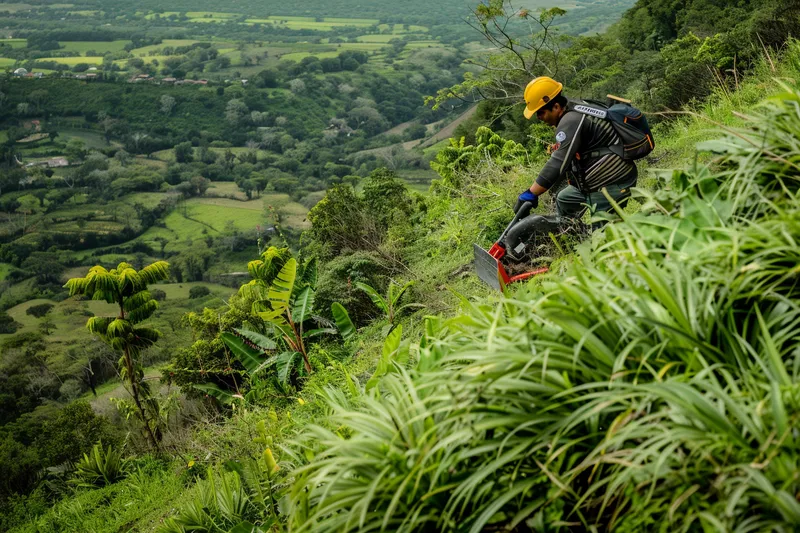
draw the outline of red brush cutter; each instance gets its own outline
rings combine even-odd
[[[504,240],[509,231],[519,222],[522,214],[530,211],[531,204],[526,202],[517,212],[514,218],[489,251],[484,250],[479,244],[474,244],[475,268],[480,279],[496,290],[501,291],[508,284],[529,279],[534,276],[548,272],[549,267],[542,267],[512,277],[506,271],[501,261],[506,255],[506,246]]]

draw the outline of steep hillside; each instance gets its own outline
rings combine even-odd
[[[288,522],[297,530],[322,531],[385,528],[398,531],[502,528],[540,531],[587,527],[625,531],[667,527],[731,529],[748,522],[758,530],[789,531],[800,517],[796,504],[798,450],[790,434],[798,419],[795,326],[800,314],[796,284],[798,222],[796,148],[800,47],[794,42],[773,70],[766,58],[736,92],[718,92],[698,114],[661,127],[645,183],[627,214],[571,254],[568,241],[561,241],[551,273],[504,295],[493,294],[468,273],[472,242],[490,243],[509,216],[511,196],[541,163],[474,159],[456,190],[447,178],[431,193],[417,230],[396,223],[392,236],[373,252],[329,262],[317,285],[318,300],[331,291],[359,323],[358,291],[335,285],[329,273],[344,269],[351,280],[368,274],[357,265],[382,263],[393,253],[402,253],[405,265],[391,276],[397,281],[414,280],[410,300],[426,307],[403,316],[387,337],[387,318],[369,319],[345,344],[322,342],[309,351],[314,370],[301,389],[286,396],[274,385],[253,381],[255,396],[232,400],[228,418],[192,428],[165,458],[139,457],[127,478],[101,489],[81,489],[43,513],[45,503],[32,499],[14,508],[17,517],[44,513],[13,531],[115,530],[180,531],[214,522],[222,531],[247,522],[278,531]],[[697,142],[723,138],[719,141],[695,152]],[[329,192],[327,214],[338,207]],[[312,217],[320,239],[323,219]],[[656,168],[682,169],[662,175]]]

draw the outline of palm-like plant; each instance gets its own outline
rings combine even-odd
[[[421,304],[411,303],[400,305],[402,298],[410,287],[414,285],[414,281],[410,281],[401,286],[393,281],[390,281],[387,291],[386,297],[384,297],[376,290],[368,284],[360,282],[355,283],[356,286],[367,294],[378,309],[382,311],[390,325],[394,324],[397,317],[406,309],[425,307]]]
[[[92,267],[86,277],[70,279],[65,285],[70,296],[85,295],[94,300],[102,300],[118,306],[119,311],[116,317],[92,317],[87,322],[88,330],[97,335],[121,355],[119,362],[121,376],[129,391],[135,405],[135,412],[143,425],[145,434],[153,447],[157,449],[160,438],[158,402],[151,396],[148,384],[144,381],[144,372],[138,360],[141,351],[151,346],[158,340],[160,333],[155,329],[139,326],[157,310],[158,304],[147,289],[148,285],[169,278],[168,262],[158,261],[137,271],[130,265],[123,262],[110,271],[101,266]]]
[[[122,457],[121,450],[116,450],[109,445],[107,449],[103,449],[102,442],[94,445],[92,451],[84,456],[77,464],[73,479],[69,480],[71,483],[80,487],[101,487],[115,482],[123,478],[127,473],[127,463]]]

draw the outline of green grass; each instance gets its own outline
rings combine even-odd
[[[415,41],[407,43],[406,48],[413,49],[419,48],[440,47],[444,47],[444,44],[440,42],[432,40],[424,40],[422,41]]]
[[[0,57],[0,68],[7,67],[11,67],[17,64],[17,60],[10,58]]]
[[[7,263],[0,263],[0,281],[4,281],[11,273],[19,270],[14,265]]]
[[[65,141],[71,138],[75,138],[83,140],[86,147],[92,149],[100,149],[109,147],[110,145],[103,134],[96,131],[82,129],[64,128],[57,129],[59,136],[56,140]]]
[[[0,11],[7,11],[13,13],[21,11],[26,11],[32,9],[33,7],[32,5],[23,3],[4,3],[0,5]]]
[[[189,299],[189,295],[191,288],[199,286],[205,287],[209,289],[213,295],[221,298],[226,299],[235,293],[237,289],[218,284],[205,282],[186,282],[184,283],[168,283],[154,284],[149,286],[150,289],[158,289],[166,292],[166,298],[165,302],[169,302],[172,300],[182,300]]]
[[[77,52],[84,56],[87,51],[93,50],[101,54],[119,52],[123,50],[125,46],[131,42],[128,40],[116,40],[114,41],[63,41],[59,43],[62,47],[62,51]]]
[[[153,192],[137,192],[124,197],[123,201],[127,204],[132,206],[136,204],[140,204],[148,208],[156,207],[161,201],[167,197],[167,193]]]
[[[338,56],[340,52],[334,51],[329,52],[295,52],[283,55],[281,59],[291,60],[296,61],[300,61],[305,58],[311,56],[315,56],[321,59],[328,58],[333,58]]]
[[[250,18],[245,20],[245,23],[252,24],[266,24],[278,26],[296,30],[308,29],[322,31],[333,31],[334,29],[346,27],[368,27],[374,24],[371,22],[364,22],[365,19],[340,19],[348,21],[337,22],[331,21],[318,22],[313,19],[303,20],[296,20],[302,17],[296,17],[292,19],[285,17],[270,17],[266,18]]]
[[[12,38],[10,39],[0,39],[0,45],[9,46],[13,48],[25,48],[27,45],[27,39],[18,39]],[[0,4],[0,10],[3,10],[5,5],[9,4]]]
[[[421,170],[399,170],[398,174],[406,183],[411,190],[424,194],[427,194],[430,187],[430,184],[433,179],[438,179],[439,177],[433,170]]]
[[[191,19],[204,18],[208,17],[216,19],[228,19],[235,18],[242,15],[234,13],[222,12],[200,11],[192,11],[186,13],[186,16]]]
[[[53,62],[70,66],[74,66],[79,64],[102,65],[103,59],[102,57],[85,57],[79,56],[77,57],[51,57],[38,59],[38,61],[43,61]]]
[[[363,35],[356,38],[356,40],[360,42],[371,43],[387,43],[392,40],[400,38],[396,35],[392,34],[370,34],[368,35]]]
[[[160,50],[166,47],[177,47],[188,46],[202,41],[191,39],[164,39],[161,44],[145,46],[131,50],[131,55],[142,57],[146,56],[152,52]]]
[[[380,22],[378,19],[339,18],[336,17],[324,17],[323,22],[342,23],[352,24],[367,25],[374,25]]]

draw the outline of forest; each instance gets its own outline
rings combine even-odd
[[[581,1],[558,7],[537,1],[409,2],[401,14],[392,3],[244,1],[223,7],[198,0],[164,3],[91,0],[62,4],[0,2],[0,244],[0,530],[19,532],[104,531],[210,532],[327,531],[794,531],[800,520],[798,303],[800,44],[800,6],[791,0]],[[555,132],[541,122],[524,120],[522,88],[539,74],[561,80],[569,97],[602,100],[610,93],[634,101],[652,124],[657,149],[639,164],[639,180],[626,207],[584,219],[588,234],[552,233],[537,243],[529,266],[549,271],[496,292],[481,282],[473,271],[473,244],[489,249],[514,215],[511,208],[548,159]],[[535,214],[553,213],[553,195],[544,196]]]

